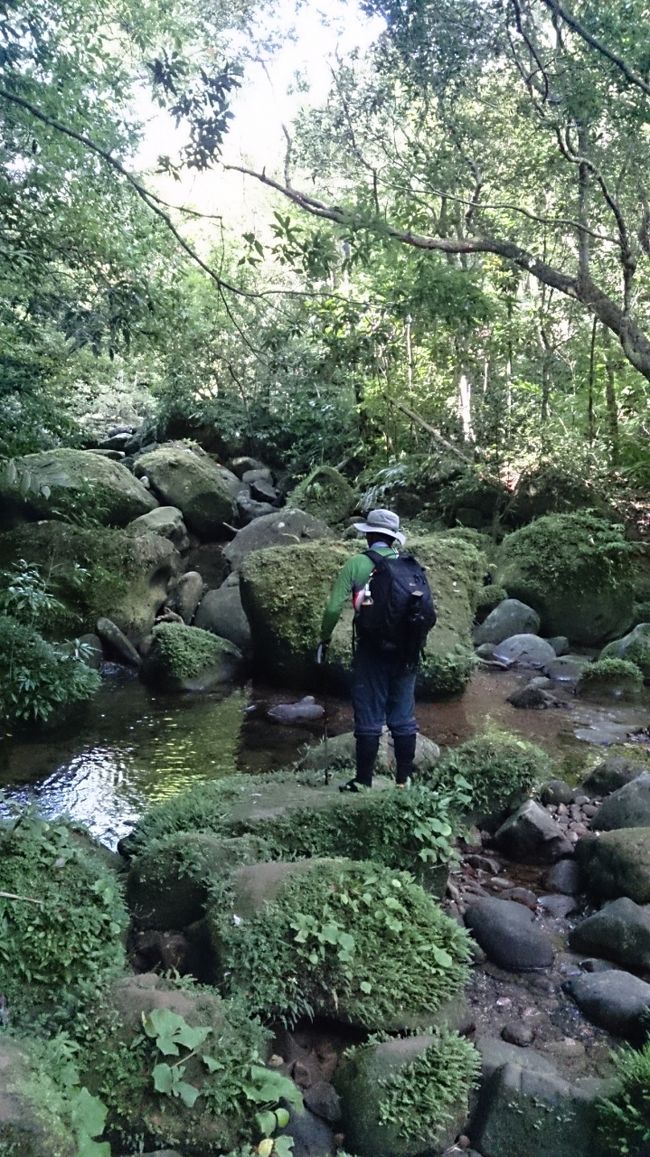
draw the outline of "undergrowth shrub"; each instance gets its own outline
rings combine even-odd
[[[99,852],[93,852],[61,822],[47,823],[26,813],[0,828],[0,889],[9,895],[0,895],[0,991],[5,995],[14,1021],[24,1012],[52,1006],[61,1007],[89,988],[98,986],[104,977],[125,964],[123,941],[128,920],[117,876],[106,867]]]
[[[461,694],[464,690],[475,665],[475,656],[469,649],[458,646],[451,652],[439,654],[425,652],[418,667],[416,682],[416,691],[419,696],[437,698]]]
[[[428,771],[427,782],[432,789],[449,791],[461,786],[469,798],[469,810],[484,815],[499,812],[522,801],[540,780],[549,776],[553,767],[552,760],[541,748],[512,734],[491,729],[454,748],[446,748],[439,762]]]
[[[34,629],[22,625],[10,617],[0,615],[0,724],[7,728],[31,722],[44,722],[73,704],[89,699],[100,686],[100,676],[69,650],[65,650],[47,642]]]
[[[619,1084],[616,1090],[609,1098],[601,1100],[597,1105],[601,1134],[613,1153],[633,1157],[641,1157],[650,1139],[650,1041],[642,1049],[636,1050],[626,1045],[611,1054]]]
[[[320,861],[313,870],[302,870],[285,880],[269,902],[239,922],[233,918],[232,896],[216,892],[208,916],[227,993],[244,995],[250,1009],[266,1019],[292,1024],[303,1016],[325,1015],[381,1031],[406,1018],[429,1016],[461,990],[467,976],[470,943],[467,935],[407,873],[394,871],[370,862]]]
[[[308,782],[297,784],[295,772],[269,777],[234,776],[200,786],[160,804],[147,813],[124,844],[126,852],[136,855],[149,848],[151,841],[180,832],[209,832],[228,837],[253,835],[264,841],[270,859],[291,859],[329,856],[375,860],[381,864],[420,873],[423,869],[444,866],[453,858],[459,811],[467,809],[469,797],[460,784],[450,782],[448,789],[433,793],[425,787],[415,787],[408,792],[381,790],[345,797],[328,788],[312,789],[313,773],[298,777]],[[260,789],[269,806],[259,814],[254,803]]]

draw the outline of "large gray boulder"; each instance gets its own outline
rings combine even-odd
[[[550,863],[572,853],[573,847],[563,831],[546,810],[532,800],[526,800],[501,826],[495,834],[494,839],[500,850],[511,859],[527,863]]]
[[[520,971],[549,967],[553,961],[553,948],[550,938],[539,926],[535,925],[533,913],[526,906],[513,901],[490,897],[480,899],[469,906],[465,914],[465,923],[489,959],[501,967],[510,971]]]
[[[576,858],[580,868],[582,887],[591,895],[597,898],[611,898],[627,896],[639,904],[650,904],[650,826],[618,829],[585,836],[576,845]]]
[[[470,1139],[484,1157],[611,1157],[611,1153],[600,1140],[598,1129],[597,1100],[610,1091],[609,1083],[593,1079],[571,1084],[556,1072],[541,1072],[510,1061],[494,1071],[482,1087],[477,1107],[469,1127]]]
[[[592,820],[592,827],[597,830],[609,831],[622,828],[637,828],[643,826],[650,826],[650,773],[641,773],[632,781],[610,794],[600,807]]]
[[[234,572],[238,570],[244,559],[249,553],[273,546],[294,546],[298,544],[332,537],[332,533],[326,524],[313,516],[295,508],[286,508],[281,511],[253,519],[251,523],[240,530],[224,550],[224,554]]]
[[[584,668],[591,662],[587,657],[568,654],[564,654],[553,659],[545,665],[544,672],[551,680],[570,686],[575,686]]]
[[[635,1044],[642,1044],[647,1038],[650,1025],[650,984],[627,972],[612,969],[605,971],[582,975],[568,980],[564,987],[588,1020],[602,1028]]]
[[[218,589],[207,592],[200,603],[195,618],[195,626],[229,640],[237,646],[242,653],[247,654],[251,651],[251,632],[248,620],[242,605],[238,576],[233,575]]]
[[[87,451],[65,448],[59,448],[24,456],[7,462],[0,471],[0,527],[4,529],[24,521],[59,518],[78,522],[86,515],[94,521],[106,525],[124,527],[134,519],[153,510],[158,504],[148,490],[122,464]]]
[[[536,611],[516,599],[505,599],[494,608],[481,625],[476,628],[473,633],[474,641],[477,645],[487,643],[497,644],[516,635],[525,634],[536,634],[540,624],[540,618]]]
[[[604,905],[602,909],[578,924],[570,933],[570,945],[574,951],[591,953],[638,970],[650,970],[650,905],[640,906],[627,897],[622,897]]]
[[[493,655],[495,659],[520,668],[545,669],[547,665],[556,660],[555,652],[549,643],[533,634],[527,633],[522,633],[508,637],[495,646]]]
[[[236,512],[235,501],[228,484],[222,477],[221,471],[207,455],[197,453],[182,445],[166,444],[137,458],[134,469],[138,477],[147,476],[154,492],[164,504],[173,506],[179,509],[188,528],[203,539],[216,539],[223,530],[224,523],[233,524]]]
[[[202,577],[197,570],[189,570],[180,576],[169,602],[170,609],[181,615],[184,622],[188,625],[192,624],[197,609],[205,591],[205,585]]]
[[[167,539],[172,543],[179,552],[184,552],[189,548],[190,542],[188,534],[181,511],[175,507],[169,506],[161,506],[156,509],[140,516],[129,524],[127,530],[131,534],[151,533]]]
[[[645,770],[650,770],[650,763],[646,758],[643,763],[636,759],[624,756],[607,756],[603,761],[595,767],[584,782],[583,787],[586,794],[597,797],[607,795],[633,781]]]

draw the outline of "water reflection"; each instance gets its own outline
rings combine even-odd
[[[83,823],[106,844],[113,848],[150,804],[164,800],[190,786],[239,771],[260,773],[292,764],[304,744],[321,739],[324,723],[289,727],[268,721],[264,707],[299,695],[256,686],[225,694],[174,696],[153,695],[133,676],[120,670],[104,683],[99,695],[67,729],[4,741],[0,746],[0,787],[6,786],[0,815],[15,805],[35,804],[47,818],[66,814]],[[420,730],[441,744],[454,745],[480,731],[490,722],[540,743],[555,755],[584,746],[579,740],[602,743],[619,741],[630,729],[648,724],[648,703],[599,705],[577,701],[566,693],[567,707],[542,711],[518,711],[505,700],[514,688],[527,679],[524,675],[478,671],[461,699],[417,706]],[[325,724],[332,735],[352,728],[350,703],[327,696]]]

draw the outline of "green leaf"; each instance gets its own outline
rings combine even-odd
[[[255,1115],[255,1120],[258,1128],[262,1136],[270,1136],[275,1130],[277,1124],[276,1115],[272,1110],[263,1110]]]
[[[187,1082],[182,1081],[177,1083],[176,1089],[177,1093],[181,1100],[188,1108],[192,1108],[200,1094],[200,1091],[192,1085]]]
[[[73,1123],[80,1133],[93,1137],[98,1136],[103,1132],[107,1115],[107,1108],[99,1098],[91,1094],[86,1088],[82,1087],[76,1096],[74,1102],[72,1116]]]
[[[282,1136],[275,1139],[273,1154],[279,1157],[292,1157],[294,1146],[294,1138]]]
[[[284,1128],[289,1124],[290,1116],[289,1112],[285,1108],[281,1107],[275,1110],[275,1116],[277,1120],[277,1126],[280,1128]]]
[[[152,1074],[154,1083],[155,1090],[166,1095],[171,1095],[173,1086],[173,1075],[171,1067],[163,1062],[154,1067]]]

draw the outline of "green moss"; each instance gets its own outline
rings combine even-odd
[[[615,697],[634,696],[641,691],[643,684],[643,675],[641,670],[633,663],[625,659],[613,658],[604,658],[584,666],[576,685],[576,695],[586,697],[591,695],[610,694]]]
[[[291,492],[288,500],[290,504],[313,515],[329,525],[335,525],[344,521],[353,512],[356,502],[356,495],[347,481],[337,470],[327,466],[318,466]]]
[[[421,876],[446,865],[453,857],[453,843],[461,801],[453,792],[433,792],[419,786],[407,792],[379,790],[354,796],[342,796],[332,788],[314,787],[296,781],[295,772],[283,776],[277,773],[270,777],[235,776],[205,784],[153,808],[140,822],[127,843],[129,853],[142,855],[148,875],[156,876],[156,848],[160,853],[163,877],[167,856],[174,856],[173,848],[183,846],[178,833],[210,833],[221,838],[254,837],[267,849],[266,859],[296,859],[304,857],[344,856],[350,859],[371,859],[390,867],[401,867]],[[203,880],[205,873],[203,858],[211,848],[192,850],[192,842],[187,852],[179,853],[193,880]]]
[[[0,536],[0,569],[7,571],[19,558],[36,565],[47,579],[49,588],[64,609],[55,611],[43,625],[43,630],[49,638],[65,638],[87,631],[94,631],[97,618],[106,614],[125,631],[152,626],[155,608],[163,603],[168,582],[175,568],[176,553],[170,543],[154,535],[131,536],[124,531],[98,527],[87,529],[53,521],[19,527]]]
[[[630,566],[636,547],[625,539],[623,527],[586,513],[545,516],[509,535],[503,541],[497,562],[495,581],[507,589],[511,598],[518,598],[541,614],[541,631],[546,635],[565,635],[574,641],[588,645],[621,635],[631,623],[633,594]]]
[[[208,916],[218,945],[224,983],[230,992],[244,994],[250,1008],[266,1019],[294,1023],[299,1017],[320,1014],[345,1019],[377,1031],[403,1016],[431,1014],[463,988],[470,945],[467,936],[406,873],[393,871],[368,862],[317,862],[317,870],[303,871],[280,887],[275,899],[238,924],[219,898]]]
[[[438,1132],[453,1115],[458,1116],[459,1104],[466,1109],[470,1090],[480,1067],[479,1054],[471,1044],[456,1033],[438,1029],[433,1034],[433,1041],[422,1054],[398,1073],[386,1078],[382,1083],[382,1096],[380,1104],[380,1124],[397,1124],[399,1136],[410,1143],[416,1143]]]
[[[228,649],[226,641],[205,630],[178,623],[161,623],[153,628],[153,635],[162,661],[172,674],[180,678],[193,678],[200,675],[202,671],[218,662]]]
[[[16,898],[0,897],[0,990],[6,997],[15,1021],[32,1008],[62,1005],[125,964],[123,939],[128,919],[117,877],[106,867],[100,854],[91,852],[63,823],[50,824],[25,815],[0,829],[0,887]]]
[[[481,622],[487,615],[492,610],[502,602],[508,598],[508,594],[504,587],[496,584],[490,584],[482,587],[478,594],[476,602],[476,617]]]
[[[108,1128],[117,1153],[177,1148],[187,1157],[207,1157],[251,1141],[256,1133],[255,1114],[265,1104],[263,1095],[255,1101],[255,1091],[261,1086],[258,1075],[269,1053],[269,1033],[249,1017],[241,1003],[221,1000],[214,990],[185,980],[178,982],[149,976],[126,978],[77,1021],[80,1043],[79,1066],[91,1090],[100,1096],[108,1109]],[[191,1028],[205,1028],[205,1045],[196,1056],[179,1043],[175,1055],[163,1054],[155,1038],[146,1033],[142,1022],[155,1010],[169,1011]],[[183,1080],[200,1092],[195,1104],[189,1107],[180,1099],[155,1090],[154,1071],[159,1064],[178,1064]],[[202,1059],[203,1053],[212,1058],[209,1067]]]
[[[641,1157],[650,1138],[650,1042],[638,1051],[626,1046],[611,1053],[619,1088],[609,1097],[600,1101],[597,1105],[601,1137],[612,1153],[634,1157]]]
[[[449,748],[444,751],[439,762],[430,770],[427,781],[433,789],[451,790],[460,783],[469,793],[471,810],[482,815],[498,812],[517,804],[527,797],[535,785],[553,773],[553,762],[541,748],[509,733],[490,730],[454,748]]]
[[[45,641],[36,631],[24,626],[7,616],[0,615],[0,727],[11,728],[31,723],[42,723],[54,716],[61,718],[69,707],[92,697],[100,685],[100,676],[80,660]]]

